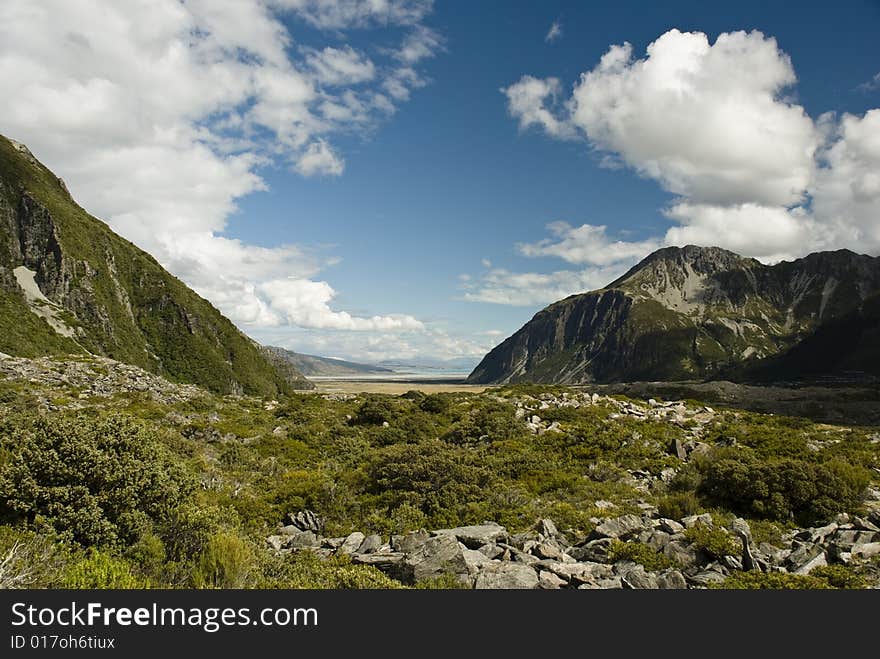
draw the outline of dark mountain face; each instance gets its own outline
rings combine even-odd
[[[110,357],[178,381],[194,383],[219,392],[273,395],[305,381],[300,374],[280,373],[257,346],[218,311],[163,268],[149,255],[112,232],[107,225],[88,214],[73,201],[62,181],[39,163],[25,147],[0,136],[0,351],[16,356],[59,354],[92,354]]]
[[[859,364],[871,373],[878,370],[877,360],[856,359],[855,355],[876,354],[869,338],[877,335],[876,295],[880,294],[880,260],[845,250],[819,253],[771,267],[719,248],[687,246],[683,248],[665,248],[652,254],[605,289],[573,296],[549,306],[487,355],[468,378],[472,383],[538,382],[570,384],[592,382],[701,379],[722,377],[747,379],[770,376],[784,380],[786,373],[833,372]],[[815,369],[802,367],[805,361],[817,364]]]

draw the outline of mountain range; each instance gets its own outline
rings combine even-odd
[[[472,372],[467,381],[474,384],[526,382],[571,384],[598,382],[728,379],[738,381],[799,379],[812,377],[880,375],[880,259],[844,250],[814,253],[800,259],[768,265],[717,247],[667,247],[651,254],[624,275],[600,290],[571,296],[544,308],[519,330],[491,351]]]
[[[299,353],[275,346],[267,346],[265,349],[273,359],[289,364],[298,372],[308,377],[328,377],[393,374],[393,370],[383,367],[318,356]]]
[[[241,332],[213,306],[164,269],[153,257],[113,232],[106,224],[86,212],[73,200],[62,180],[40,163],[24,145],[0,136],[0,352],[27,357],[46,355],[101,355],[137,366],[175,381],[197,384],[217,392],[271,395],[313,386],[291,365],[276,363],[264,349]]]

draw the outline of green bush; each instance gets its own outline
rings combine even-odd
[[[153,522],[164,517],[189,494],[192,484],[179,463],[168,454],[153,431],[141,423],[120,415],[97,417],[80,414],[70,417],[55,415],[4,424],[0,430],[0,442],[12,455],[0,470],[0,519],[7,522],[22,520],[50,527],[58,534],[84,545],[125,545],[136,541]]]
[[[685,530],[684,537],[696,548],[703,551],[714,558],[719,559],[725,556],[737,556],[741,554],[741,544],[723,529],[699,524]]]
[[[673,492],[662,497],[658,502],[658,509],[659,513],[662,517],[675,520],[679,520],[684,517],[700,513],[703,509],[698,498],[695,493],[687,491],[682,492]]]
[[[401,583],[392,579],[373,567],[351,564],[350,559],[344,556],[334,557],[325,560],[310,551],[306,550],[287,555],[273,556],[267,558],[263,567],[263,578],[258,584],[258,588],[303,589],[399,589],[404,587]]]
[[[825,565],[814,569],[810,572],[810,576],[816,577],[825,580],[831,587],[841,589],[861,589],[868,588],[870,584],[866,578],[843,565]]]
[[[211,536],[198,559],[193,574],[193,581],[196,588],[242,588],[248,585],[253,573],[255,555],[253,549],[247,542],[236,535],[228,532],[221,532]]]
[[[148,580],[134,572],[130,563],[105,551],[91,548],[85,555],[68,565],[60,577],[60,587],[71,589],[134,589],[149,588],[151,584]]]
[[[811,575],[797,575],[785,573],[765,573],[754,571],[747,572],[734,572],[721,583],[710,584],[709,588],[718,589],[732,589],[743,590],[763,589],[786,590],[819,589],[831,589],[827,580]]]
[[[609,545],[607,553],[610,562],[631,561],[641,565],[650,571],[657,571],[676,566],[669,558],[645,544],[637,542],[625,542],[615,539]]]
[[[447,394],[436,393],[425,396],[421,401],[419,406],[422,411],[434,414],[445,414],[451,409],[451,396]]]
[[[820,523],[840,512],[853,510],[859,503],[861,494],[869,482],[869,475],[866,469],[834,460],[816,463],[797,459],[763,460],[745,451],[719,451],[716,458],[707,461],[700,492],[713,502],[744,515],[783,521],[793,519],[804,526]]]
[[[398,413],[398,409],[394,399],[390,396],[378,395],[368,395],[357,411],[354,421],[359,424],[374,425],[380,425],[384,423],[390,423]]]

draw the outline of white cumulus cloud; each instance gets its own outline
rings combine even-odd
[[[759,32],[721,33],[713,43],[701,32],[685,33],[672,29],[650,44],[642,58],[635,57],[631,44],[611,45],[595,67],[581,74],[566,97],[557,78],[540,79],[527,75],[505,89],[509,111],[523,129],[536,126],[555,139],[583,139],[599,155],[601,167],[629,167],[642,176],[656,181],[676,198],[662,212],[675,223],[664,234],[638,241],[606,241],[603,226],[550,224],[550,238],[518,247],[525,256],[556,256],[569,262],[623,268],[634,256],[663,245],[718,245],[769,262],[801,256],[811,251],[845,247],[861,252],[880,253],[880,110],[870,110],[864,115],[823,116],[813,120],[793,98],[792,91],[797,80],[793,64],[774,39]],[[486,297],[504,298],[496,281],[486,281]],[[583,272],[567,277],[554,272],[554,281],[568,281],[577,286],[585,277]]]
[[[0,132],[27,144],[44,163],[64,178],[77,201],[121,234],[141,246],[242,327],[297,325],[363,331],[425,331],[421,322],[407,315],[355,316],[330,306],[336,291],[318,275],[333,259],[294,245],[259,247],[222,235],[242,196],[267,189],[259,168],[280,161],[306,176],[343,174],[344,160],[332,142],[338,134],[367,130],[391,114],[413,89],[425,84],[413,61],[407,76],[399,76],[401,58],[380,48],[375,62],[334,35],[333,46],[300,48],[280,16],[289,11],[314,27],[331,30],[403,25],[402,50],[412,35],[423,33],[419,22],[431,11],[432,2],[400,0],[113,0],[95,1],[5,0],[0,8]],[[408,93],[388,97],[382,83],[396,75]]]

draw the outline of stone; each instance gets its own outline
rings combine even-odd
[[[576,583],[585,583],[611,577],[613,572],[612,566],[600,563],[586,562],[580,562],[576,563],[557,563],[548,568],[563,579]]]
[[[877,533],[871,531],[859,530],[839,530],[832,536],[831,541],[837,546],[845,549],[849,549],[857,545],[868,544],[877,540]]]
[[[538,576],[539,588],[547,590],[555,590],[567,585],[567,582],[549,570],[545,570],[540,572]]]
[[[797,567],[793,570],[794,574],[803,575],[809,574],[814,569],[818,567],[828,566],[826,555],[824,551],[823,551],[807,561],[797,565]]]
[[[550,519],[545,518],[540,520],[537,525],[538,532],[546,538],[553,538],[560,534],[554,522]]]
[[[505,528],[493,522],[480,525],[467,526],[448,529],[443,529],[432,532],[434,536],[445,535],[451,535],[471,549],[477,549],[481,546],[489,542],[497,542],[505,539],[508,535]]]
[[[405,558],[402,568],[404,580],[409,583],[416,583],[423,580],[439,577],[446,574],[452,574],[460,578],[465,578],[469,576],[469,569],[461,547],[455,537],[450,534],[443,534],[429,539]]]
[[[492,560],[480,551],[468,549],[462,549],[462,553],[470,575],[476,575],[480,568],[482,566]]]
[[[323,534],[325,522],[324,518],[309,510],[303,510],[296,513],[287,514],[289,523],[303,531],[311,531],[317,535]]]
[[[577,547],[568,548],[567,552],[571,557],[578,561],[602,562],[606,560],[608,556],[608,548],[614,540],[611,538],[602,538],[590,541]]]
[[[672,589],[686,589],[687,585],[686,581],[681,571],[674,569],[668,569],[656,576],[657,588],[665,590]]]
[[[856,516],[858,517],[854,517],[853,522],[855,527],[860,530],[876,532],[880,532],[880,526],[866,518]]]
[[[487,558],[492,559],[498,558],[504,554],[505,550],[501,547],[494,543],[488,543],[482,546],[477,550],[484,554]]]
[[[365,539],[365,535],[363,533],[356,531],[347,536],[344,542],[339,546],[338,551],[339,553],[349,555],[355,553],[359,548]]]
[[[578,589],[623,589],[623,584],[620,576],[614,576],[608,578],[593,582],[586,583],[578,587]]]
[[[682,524],[674,520],[666,518],[661,518],[659,521],[659,526],[660,530],[672,535],[684,532],[685,528]]]
[[[354,554],[351,559],[354,564],[366,565],[374,567],[385,573],[393,578],[399,578],[402,572],[401,568],[405,559],[405,554],[398,552],[388,552],[384,553]]]
[[[342,545],[346,538],[344,537],[340,537],[336,538],[322,538],[322,546],[326,548],[337,549]]]
[[[699,515],[694,515],[682,518],[681,522],[687,529],[700,525],[709,526],[713,526],[713,520],[711,514],[707,513]]]
[[[288,541],[287,546],[294,549],[319,547],[321,543],[313,532],[309,531],[305,531],[292,536],[288,536]]]
[[[726,578],[726,574],[720,570],[720,566],[708,569],[706,569],[686,578],[687,581],[693,585],[699,587],[708,587],[710,584],[723,582]]]
[[[279,533],[282,535],[291,536],[296,535],[303,532],[303,530],[296,526],[291,524],[292,525],[287,525],[280,528]]]
[[[631,514],[605,520],[596,526],[591,535],[596,538],[609,538],[624,539],[632,535],[645,529],[645,524],[642,519],[634,515]]]
[[[396,536],[393,538],[392,547],[395,551],[406,553],[411,553],[415,551],[420,547],[426,543],[431,536],[424,530],[420,530],[407,533],[402,536]]]
[[[682,441],[678,438],[674,438],[671,442],[669,446],[668,452],[672,455],[683,461],[687,460],[687,452]]]
[[[671,540],[671,535],[663,531],[652,531],[647,533],[647,537],[641,542],[658,552],[662,551],[665,546],[668,545]]]
[[[880,555],[880,542],[875,542],[871,543],[854,546],[851,552],[851,556],[854,558],[863,559],[869,559]]]
[[[647,572],[643,566],[632,562],[625,561],[614,565],[614,570],[620,577],[624,588],[633,589],[658,589],[658,582],[656,576]]]
[[[511,562],[493,562],[483,566],[475,578],[474,589],[536,589],[539,585],[539,579],[535,570],[527,565]]]
[[[693,549],[691,545],[681,540],[671,540],[662,550],[663,555],[682,567],[687,568],[695,566],[698,561],[697,552]]]
[[[357,550],[357,553],[364,554],[374,553],[382,547],[383,543],[381,536],[373,534],[366,537]]]
[[[287,536],[275,535],[271,535],[266,538],[267,545],[272,549],[276,551],[280,551],[287,546],[286,545],[289,538]]]
[[[557,544],[553,541],[547,540],[537,545],[532,552],[535,555],[542,559],[562,560],[564,554]]]
[[[615,503],[605,500],[596,500],[593,505],[596,509],[605,510],[612,509],[617,507]]]

